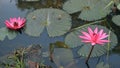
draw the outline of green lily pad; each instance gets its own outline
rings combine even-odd
[[[63,5],[63,9],[67,11],[67,12],[71,14],[76,12],[81,11],[81,13],[78,18],[80,18],[84,20],[91,21],[100,19],[104,17],[109,13],[110,13],[110,7],[105,9],[104,8],[108,3],[109,5],[110,0],[69,0]]]
[[[110,68],[110,65],[108,64],[104,64],[104,62],[101,62],[97,64],[96,67],[97,68]]]
[[[120,11],[120,4],[118,4],[117,7]]]
[[[63,4],[63,9],[69,13],[71,14],[76,12],[81,11],[83,6],[81,6],[81,4],[84,5],[82,3],[86,0],[83,0],[83,2],[80,1],[82,0],[69,0]]]
[[[98,27],[99,31],[100,29],[104,29],[104,31],[108,34],[109,34],[109,30],[103,26],[97,25],[89,25],[82,28],[79,28],[75,30],[66,36],[65,41],[66,44],[70,46],[69,47],[73,48],[76,47],[80,46],[82,47],[78,50],[78,54],[81,56],[83,56],[87,57],[90,51],[92,46],[89,44],[87,44],[83,42],[81,42],[81,38],[80,40],[79,35],[82,35],[81,31],[86,31],[87,33],[87,28],[90,27],[93,29],[95,29],[95,27]],[[108,45],[106,44],[102,45],[104,46],[96,45],[95,45],[91,55],[91,57],[95,57],[100,56],[106,53],[108,49]],[[109,37],[111,42],[109,43],[110,45],[110,51],[115,45],[116,47],[117,42],[117,38],[115,34],[112,32],[110,32],[110,36]]]
[[[0,29],[0,40],[3,41],[6,37],[7,35],[8,39],[10,39],[11,40],[15,38],[17,34],[15,31],[11,31],[11,32],[5,27],[1,28]]]
[[[28,35],[33,36],[39,36],[42,32],[45,27],[46,27],[49,35],[51,37],[59,36],[65,34],[71,27],[71,19],[70,15],[63,11],[58,9],[48,8],[44,9],[39,9],[32,12],[28,14],[27,19],[26,29],[25,31]]]
[[[120,26],[120,15],[117,15],[113,17],[112,20],[116,25]]]

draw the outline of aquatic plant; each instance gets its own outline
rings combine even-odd
[[[17,17],[19,18],[10,18],[10,20],[6,20],[5,23],[7,28],[14,30],[18,30],[24,27],[25,25],[26,19],[24,18]]]
[[[105,44],[105,43],[109,42],[109,40],[105,40],[106,37],[107,39],[108,35],[104,32],[103,31],[105,30],[101,29],[98,33],[98,28],[96,27],[94,31],[89,27],[88,28],[88,33],[83,31],[82,32],[82,33],[84,36],[81,35],[78,37],[82,39],[82,42],[87,43],[91,43],[92,47],[89,54],[87,59],[86,62],[87,64],[88,62],[88,61],[92,52],[92,51],[94,47],[94,45],[98,44],[101,45]]]
[[[84,36],[81,35],[79,36],[82,40],[83,38],[82,42],[89,43],[91,43],[91,45],[100,44],[101,45],[107,42],[109,42],[109,40],[102,40],[104,39],[109,36],[107,34],[103,32],[103,29],[101,29],[98,33],[98,29],[97,26],[93,32],[92,30],[89,26],[88,28],[88,31],[89,33],[82,31],[82,33]]]

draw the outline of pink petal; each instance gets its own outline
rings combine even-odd
[[[18,21],[22,20],[20,19],[22,18],[18,17]]]
[[[98,28],[96,27],[94,31],[94,33],[96,33],[97,35],[98,31]]]
[[[111,42],[109,40],[100,40],[96,43],[100,43]]]
[[[91,28],[89,27],[88,26],[88,31],[91,37],[93,34],[93,32]]]
[[[89,38],[90,40],[91,38],[91,36],[86,32],[82,32],[82,34]]]
[[[13,23],[16,22],[18,21],[16,20],[18,19],[14,18],[12,19]]]
[[[8,28],[13,28],[11,24],[7,22],[5,23]]]
[[[10,17],[10,23],[13,23],[14,22],[12,17],[11,19]]]
[[[98,34],[99,34],[99,37],[101,37],[103,33],[103,29],[101,29]]]
[[[87,40],[83,40],[80,42],[84,42],[87,43],[92,41]]]
[[[102,39],[103,39],[109,36],[110,35],[103,35],[99,38]]]
[[[85,36],[79,36],[79,38],[85,39],[89,40],[89,38]]]

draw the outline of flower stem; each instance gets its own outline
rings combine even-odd
[[[85,63],[88,64],[88,61],[90,57],[94,47],[93,45],[92,47],[87,58]]]

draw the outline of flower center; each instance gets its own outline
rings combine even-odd
[[[15,26],[13,27],[18,27],[18,23],[16,22],[15,21],[13,25]]]
[[[93,33],[93,42],[96,42],[97,40],[97,34],[95,33]]]

